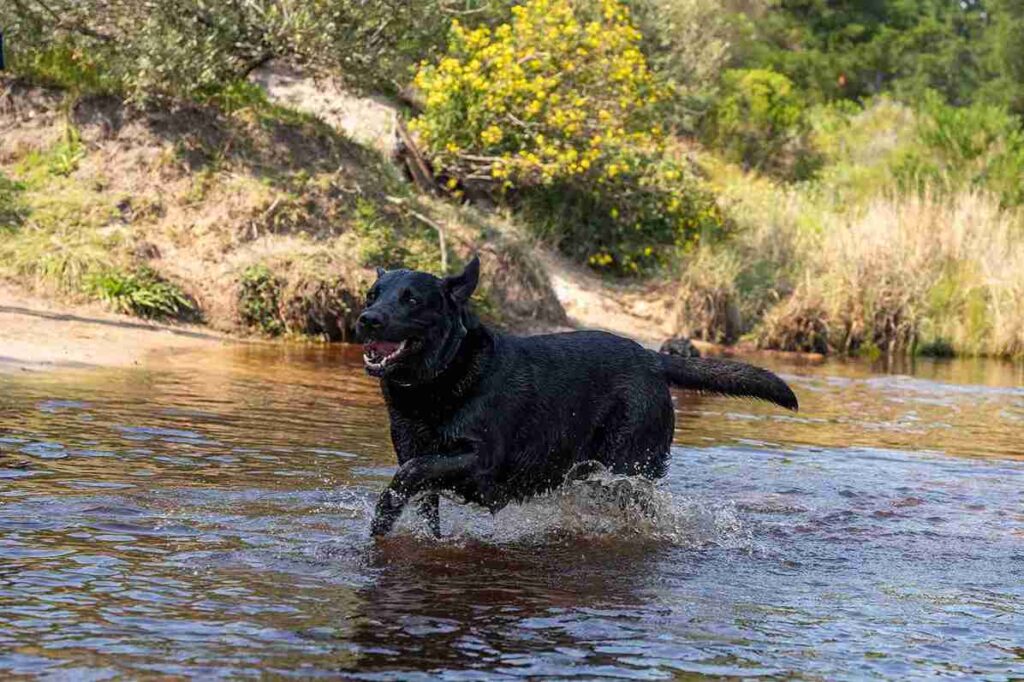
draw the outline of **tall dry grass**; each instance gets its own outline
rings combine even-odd
[[[706,245],[684,262],[678,290],[678,332],[700,331],[710,318],[697,304],[702,300],[728,300],[740,310],[740,329],[762,348],[814,352],[889,354],[906,352],[1024,357],[1024,209],[1006,209],[995,194],[978,190],[902,192],[894,185],[858,192],[838,191],[848,185],[825,178],[810,184],[784,185],[706,156],[700,161],[735,228],[730,240]]]
[[[827,347],[839,352],[878,351],[889,354],[910,350],[950,348],[959,353],[1004,356],[1024,356],[1024,222],[1020,213],[1003,210],[993,196],[975,192],[962,192],[945,198],[931,194],[878,197],[847,213],[825,213],[820,229],[798,241],[801,267],[793,295],[768,312],[757,337],[761,346],[787,348],[794,345],[822,346],[826,339],[805,340],[808,332],[827,336]]]

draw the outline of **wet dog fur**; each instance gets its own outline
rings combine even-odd
[[[669,385],[692,390],[763,399],[795,411],[798,399],[783,381],[769,371],[742,363],[718,359],[676,357],[647,350],[635,342],[606,332],[586,331],[523,337],[495,333],[474,316],[468,303],[479,281],[479,261],[475,257],[459,275],[441,278],[419,271],[378,269],[378,278],[367,294],[367,305],[357,322],[357,334],[363,342],[366,372],[379,379],[389,414],[392,440],[400,467],[378,500],[370,532],[376,536],[388,534],[410,500],[419,499],[419,512],[435,535],[440,536],[439,494],[444,493],[497,511],[511,502],[524,500],[559,486],[577,465],[596,461],[614,473],[659,478],[666,472],[674,428],[674,412]]]

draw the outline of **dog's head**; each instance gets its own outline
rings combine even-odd
[[[368,374],[410,384],[428,381],[445,369],[454,357],[462,340],[466,336],[468,316],[466,306],[479,280],[479,260],[475,256],[460,275],[439,278],[427,273],[402,269],[389,271],[377,268],[377,280],[367,293],[365,309],[358,319],[356,328],[357,338],[364,343],[364,364]]]

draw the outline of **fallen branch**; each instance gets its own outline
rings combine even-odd
[[[429,165],[420,152],[414,140],[400,119],[396,117],[396,125],[395,129],[399,144],[396,154],[406,165],[415,184],[423,191],[435,196],[440,195]]]

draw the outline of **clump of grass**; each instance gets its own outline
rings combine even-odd
[[[85,154],[76,131],[45,152],[31,154],[21,160],[15,168],[16,183],[0,182],[0,192],[10,198],[0,200],[0,207],[7,205],[7,213],[15,219],[7,222],[8,233],[0,241],[0,271],[27,281],[33,285],[68,293],[82,293],[87,277],[114,267],[124,237],[120,229],[101,229],[111,225],[118,215],[116,200],[61,174]]]
[[[237,300],[239,319],[244,326],[271,336],[277,336],[285,331],[285,325],[281,317],[281,292],[284,281],[275,275],[266,265],[256,264],[245,269],[240,276]]]
[[[17,165],[18,174],[30,187],[42,187],[54,176],[67,177],[75,171],[86,154],[86,150],[77,127],[66,121],[63,134],[57,142],[46,150],[29,152]]]
[[[122,87],[122,81],[114,75],[115,71],[107,61],[94,50],[83,49],[69,42],[56,43],[49,39],[50,46],[43,49],[20,50],[12,61],[14,69],[20,76],[35,84],[61,88],[76,96],[91,94],[107,94],[119,91]]]
[[[349,250],[342,240],[335,240],[330,246],[314,244],[298,238],[290,248],[279,251],[268,261],[251,265],[240,273],[236,295],[236,309],[239,325],[273,336],[282,334],[313,337],[328,341],[346,341],[352,338],[357,317],[363,306],[362,296],[370,277],[369,270],[356,269],[339,254]]]
[[[21,195],[24,190],[24,184],[11,180],[0,171],[0,231],[17,228],[23,221],[26,215],[26,210]]]
[[[85,150],[78,129],[69,123],[65,128],[64,138],[51,149],[49,156],[49,169],[52,174],[62,176],[68,176],[78,168],[78,164],[85,155]]]
[[[736,256],[728,250],[704,247],[700,249],[688,260],[678,286],[675,314],[676,318],[677,335],[717,343],[732,343],[739,338],[742,328],[742,322],[736,286],[740,265]]]
[[[804,290],[800,290],[775,307],[768,311],[754,335],[754,340],[758,347],[802,352],[828,354],[831,346],[828,312],[820,296],[809,294]]]
[[[767,314],[757,336],[762,347],[803,351],[808,328],[828,328],[829,347],[843,353],[891,354],[951,345],[957,353],[1017,356],[1024,354],[1024,227],[1021,215],[1001,208],[995,196],[967,191],[946,199],[929,194],[878,198],[862,210],[828,216],[819,234],[801,247],[800,260],[805,284],[799,296],[810,301],[784,302]]]
[[[402,262],[402,254],[396,228],[372,201],[360,196],[356,201],[355,208],[351,224],[354,232],[358,237],[358,260],[363,266],[396,267]]]
[[[115,311],[151,319],[194,319],[198,314],[198,307],[195,301],[176,285],[168,281],[150,268],[143,267],[132,271],[108,270],[91,278],[88,287],[92,293],[109,304]]]
[[[102,236],[75,225],[46,229],[29,224],[0,240],[0,271],[28,282],[33,285],[68,293],[80,292],[86,279],[91,275],[113,265],[111,253],[115,246],[115,238]]]

